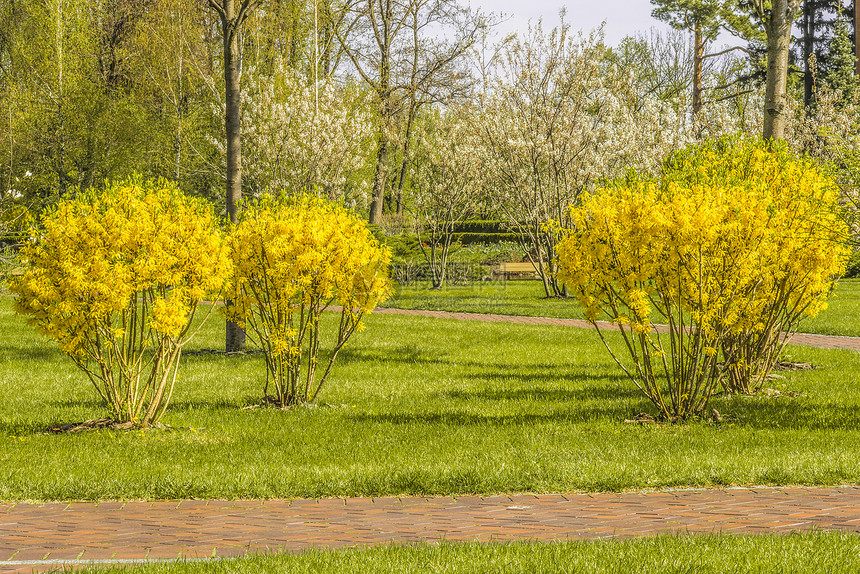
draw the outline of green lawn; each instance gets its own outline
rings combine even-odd
[[[828,301],[828,308],[815,317],[807,319],[801,326],[800,330],[805,332],[836,335],[855,336],[860,336],[860,279],[843,279],[837,285],[832,296]]]
[[[579,306],[575,300],[546,299],[541,281],[494,281],[467,286],[456,286],[433,290],[424,285],[404,287],[397,286],[395,296],[383,304],[383,306],[406,309],[421,309],[477,313],[583,319]]]
[[[583,319],[577,300],[546,299],[541,281],[481,282],[470,287],[450,287],[440,290],[433,290],[425,286],[398,287],[395,297],[383,304],[388,307],[408,309],[421,309],[543,317]],[[816,317],[806,319],[801,325],[800,332],[855,336],[860,336],[860,280],[845,279],[837,285],[829,301],[829,307]]]
[[[42,433],[47,426],[101,417],[104,413],[88,383],[67,358],[12,313],[9,298],[0,299],[0,454],[0,499],[246,498],[563,491],[758,484],[836,484],[860,482],[860,399],[854,374],[860,370],[860,354],[791,346],[792,359],[818,364],[816,371],[786,373],[773,387],[800,391],[802,396],[717,398],[713,404],[731,423],[715,426],[702,422],[673,426],[641,427],[622,423],[624,419],[651,407],[620,373],[591,330],[374,315],[344,352],[316,408],[242,410],[261,395],[264,369],[261,356],[194,355],[183,358],[180,383],[165,421],[175,430],[99,431],[61,435]],[[212,321],[192,349],[223,346],[222,321]]]
[[[548,543],[484,543],[425,545],[398,545],[338,551],[315,550],[299,555],[275,555],[202,562],[186,562],[82,570],[91,574],[157,574],[300,573],[328,572],[341,574],[374,572],[397,573],[565,573],[602,573],[606,572],[680,574],[723,574],[727,573],[754,574],[860,572],[860,536],[842,533],[819,533],[778,536],[664,536],[635,540],[613,540]]]

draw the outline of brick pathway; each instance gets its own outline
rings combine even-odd
[[[517,316],[474,313],[420,310],[409,310],[390,308],[377,308],[373,313],[419,316],[485,322],[500,322],[524,324],[560,326],[582,328],[593,328],[591,324],[584,320],[537,317]],[[797,333],[791,337],[791,343],[823,348],[830,348],[860,351],[860,337],[839,336]],[[617,330],[617,325],[604,321],[597,322],[601,329],[612,330]]]
[[[860,532],[860,487],[830,488],[744,488],[721,490],[688,490],[642,493],[485,496],[418,498],[361,498],[279,501],[190,501],[12,504],[0,505],[0,573],[21,572],[89,563],[236,556],[254,552],[297,551],[312,547],[332,548],[402,542],[452,540],[554,540],[641,536],[659,533],[753,533],[807,531],[812,527]]]

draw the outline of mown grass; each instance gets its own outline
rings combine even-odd
[[[860,367],[860,354],[792,346],[793,359],[819,365],[814,371],[786,373],[773,387],[799,391],[801,396],[716,398],[712,403],[729,422],[716,426],[704,421],[672,426],[635,426],[622,421],[651,407],[621,373],[590,330],[375,315],[344,352],[318,405],[283,411],[269,408],[241,409],[261,397],[264,370],[261,356],[196,355],[184,357],[177,392],[164,421],[175,430],[95,431],[76,434],[44,434],[48,426],[102,417],[105,413],[88,382],[60,352],[13,313],[8,298],[1,299],[0,310],[0,499],[250,498],[561,491],[760,484],[832,484],[860,482],[860,396],[854,374]],[[223,326],[215,319],[189,350],[223,346]]]
[[[396,295],[384,306],[407,309],[422,309],[524,316],[582,319],[582,312],[575,299],[547,299],[540,281],[481,282],[471,286],[456,286],[435,290],[426,285],[398,287]],[[799,332],[852,336],[860,336],[860,280],[846,279],[839,282],[828,302],[828,308],[815,317],[805,319],[800,326]]]
[[[315,550],[298,555],[261,555],[245,558],[198,562],[182,562],[103,568],[90,568],[81,570],[91,574],[209,574],[286,572],[297,573],[335,572],[344,574],[369,572],[488,573],[600,573],[604,572],[686,574],[722,574],[727,573],[752,574],[860,572],[860,536],[855,534],[818,532],[803,534],[737,537],[728,535],[680,536],[663,536],[634,540],[577,541],[553,543],[520,542],[516,543],[443,543],[439,545],[399,545],[335,551]]]
[[[497,281],[475,284],[471,286],[448,286],[443,289],[431,289],[429,285],[397,286],[395,296],[384,303],[386,307],[494,314],[582,319],[582,314],[576,300],[547,299],[540,281],[530,281]]]
[[[860,336],[860,279],[843,279],[836,286],[832,295],[828,300],[828,308],[821,312],[818,316],[806,319],[801,325],[800,331],[812,333],[851,336]]]

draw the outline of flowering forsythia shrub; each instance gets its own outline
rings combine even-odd
[[[753,243],[747,246],[758,269],[749,274],[753,279],[738,311],[746,316],[746,321],[738,321],[721,344],[727,368],[726,385],[730,392],[749,393],[759,389],[772,369],[788,339],[804,316],[814,316],[826,307],[825,297],[832,291],[833,280],[844,273],[850,251],[846,244],[849,232],[839,205],[840,190],[833,180],[822,173],[817,164],[805,159],[798,160],[783,143],[775,143],[769,151],[763,144],[719,142],[715,145],[677,155],[667,167],[665,177],[669,180],[703,185],[714,190],[729,188],[746,190],[746,202],[758,202],[757,213],[761,222]]]
[[[231,318],[247,328],[263,348],[267,366],[267,386],[272,381],[276,391],[275,401],[282,407],[316,398],[326,379],[337,355],[352,334],[362,327],[362,318],[390,295],[388,276],[389,251],[378,244],[364,223],[341,206],[309,196],[290,198],[267,195],[245,205],[238,224],[231,236],[235,276],[230,297],[233,303],[229,311]],[[335,341],[322,376],[317,379],[317,367],[321,341],[321,313],[333,304],[342,305]]]
[[[30,316],[30,320],[41,332],[58,341],[61,347],[89,377],[117,423],[133,423],[145,427],[158,421],[165,411],[174,387],[181,348],[190,338],[190,325],[202,297],[221,292],[230,274],[230,259],[211,210],[186,196],[172,184],[162,181],[115,183],[102,192],[91,191],[62,202],[42,217],[42,230],[32,232],[31,242],[22,250],[27,271],[11,283],[11,290],[17,295],[16,310]]]
[[[573,226],[559,246],[560,278],[574,291],[592,323],[606,316],[619,327],[634,366],[630,369],[613,353],[619,364],[666,418],[683,418],[701,413],[725,373],[732,390],[749,390],[769,372],[782,347],[779,332],[793,330],[802,316],[822,310],[833,277],[842,273],[847,252],[842,242],[846,229],[838,211],[835,185],[806,160],[797,160],[779,146],[771,153],[762,143],[722,141],[683,151],[668,162],[660,180],[635,180],[591,194],[571,210]],[[667,325],[657,330],[652,323]]]

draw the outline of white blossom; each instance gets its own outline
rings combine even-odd
[[[607,52],[599,34],[572,36],[565,25],[546,34],[539,25],[523,38],[516,38],[509,42],[499,74],[486,100],[485,109],[475,120],[475,129],[484,144],[484,156],[481,161],[489,203],[524,239],[524,244],[537,268],[541,269],[548,296],[560,293],[551,273],[558,227],[569,227],[568,208],[584,192],[607,180],[622,176],[630,170],[649,172],[656,170],[670,152],[692,141],[692,127],[677,105],[638,95],[633,77],[608,64]]]
[[[364,166],[372,141],[374,128],[368,108],[367,96],[354,86],[339,86],[331,79],[321,80],[316,87],[306,78],[279,62],[271,76],[249,71],[242,98],[243,114],[243,161],[246,174],[259,191],[285,191],[289,193],[310,192],[347,202],[366,201],[367,183],[354,175]]]

